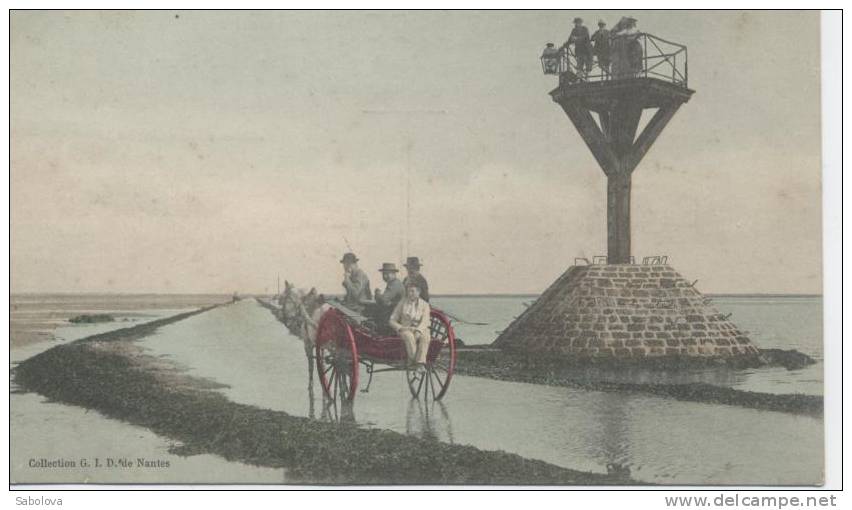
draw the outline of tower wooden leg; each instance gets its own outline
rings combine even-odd
[[[608,176],[607,197],[608,257],[608,264],[625,264],[630,262],[631,244],[630,219],[630,200],[632,181],[632,174],[628,172]]]

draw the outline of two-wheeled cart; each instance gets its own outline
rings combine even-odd
[[[315,349],[318,376],[324,392],[331,399],[353,400],[359,387],[360,367],[364,366],[369,378],[364,392],[368,391],[374,374],[382,372],[405,372],[409,389],[413,397],[438,400],[445,396],[453,376],[456,360],[456,346],[454,330],[447,316],[440,310],[432,308],[430,329],[431,337],[424,371],[419,372],[408,364],[406,351],[402,340],[399,336],[379,333],[370,323],[338,303],[330,302],[331,308],[323,314],[318,325]]]

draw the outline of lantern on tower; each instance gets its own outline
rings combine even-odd
[[[547,43],[540,58],[541,60],[543,73],[546,75],[556,75],[560,74],[560,60],[561,54],[559,50],[555,48],[553,43]]]

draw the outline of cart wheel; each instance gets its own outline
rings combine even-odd
[[[320,320],[317,331],[316,348],[316,361],[318,376],[324,392],[328,398],[335,400],[339,397],[343,401],[350,401],[354,399],[358,385],[359,367],[358,355],[353,333],[350,326],[337,310],[331,309],[324,314]]]
[[[433,310],[431,316],[431,323],[430,327],[431,339],[427,360],[425,373],[419,374],[414,370],[406,369],[406,376],[409,388],[413,397],[418,398],[422,395],[426,400],[430,399],[439,400],[446,394],[453,375],[456,361],[456,349],[454,332],[448,319],[443,313],[437,310]]]

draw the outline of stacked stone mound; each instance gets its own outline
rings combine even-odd
[[[708,300],[669,265],[626,265],[609,265],[572,266],[496,339],[493,345],[512,351],[558,354],[573,357],[651,358],[658,357],[718,358],[759,355],[759,351],[745,334],[710,304]]]

